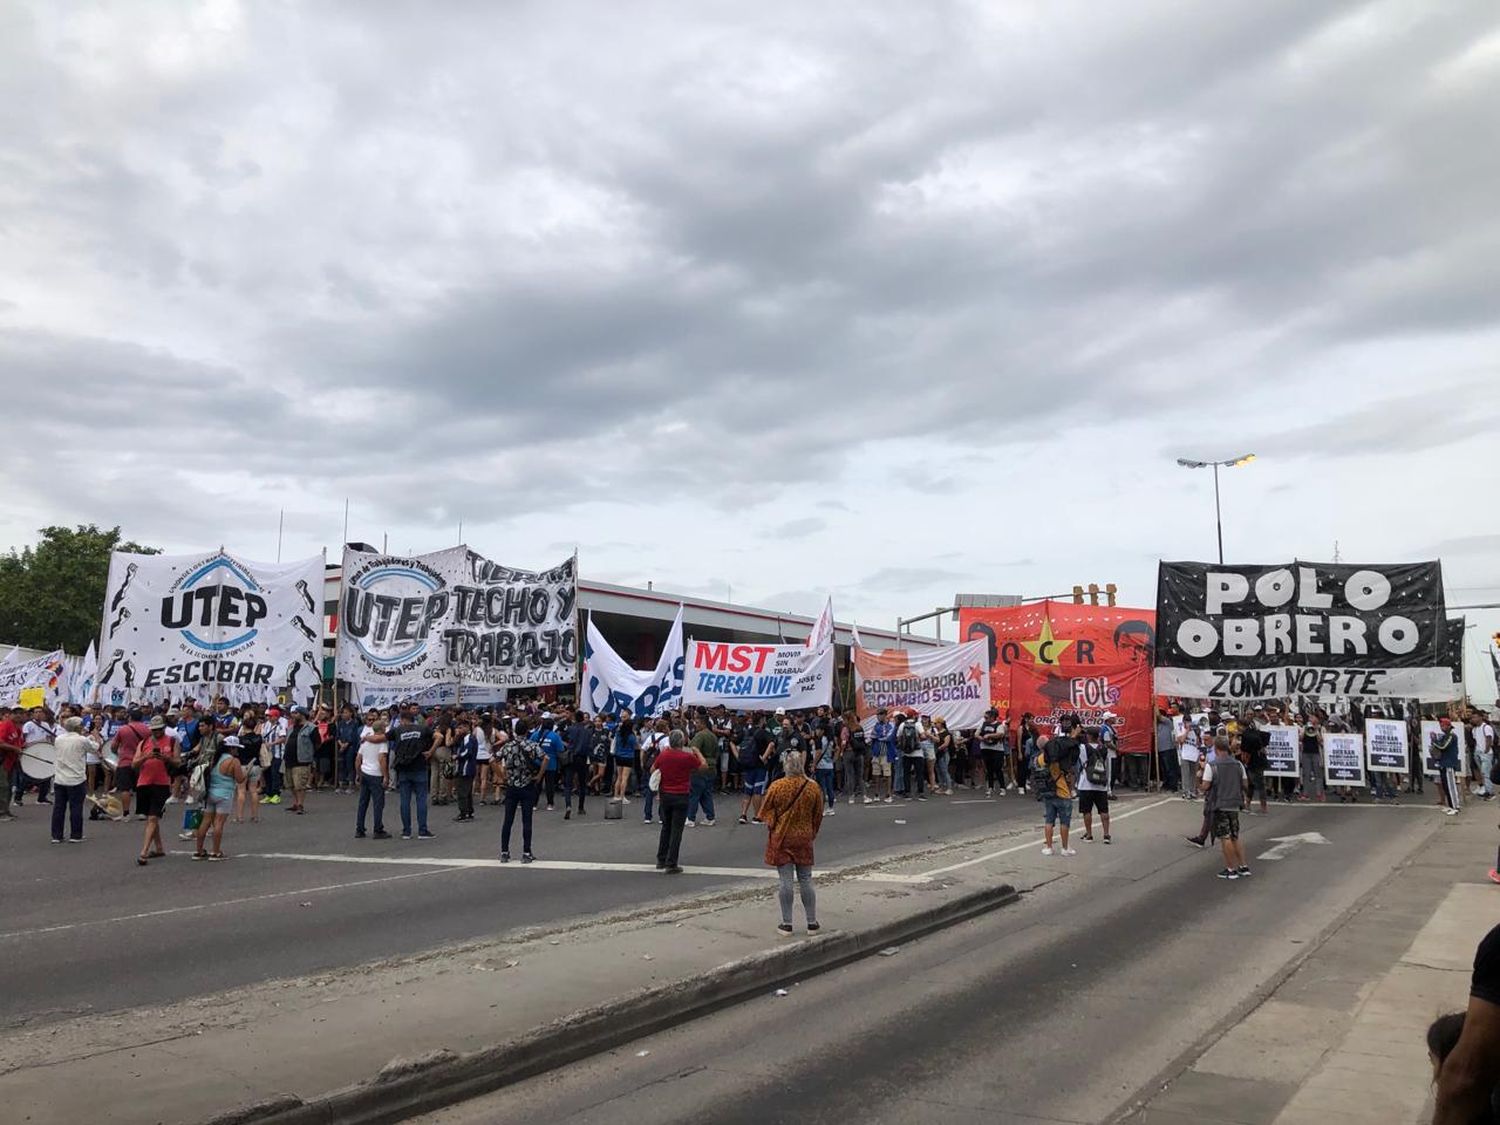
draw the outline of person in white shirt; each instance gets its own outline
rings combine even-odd
[[[1495,795],[1494,785],[1490,778],[1493,766],[1496,747],[1496,735],[1494,726],[1484,714],[1476,712],[1473,733],[1476,760],[1480,771],[1480,786],[1474,791],[1485,800],[1493,800]]]
[[[83,805],[87,787],[87,755],[98,751],[98,743],[82,733],[83,723],[81,718],[74,716],[64,720],[62,733],[54,736],[55,770],[53,781],[54,803],[51,818],[51,838],[53,843],[60,844],[64,841],[63,833],[65,814],[69,822],[69,842],[80,843],[83,839]]]
[[[356,754],[356,765],[360,781],[356,825],[356,838],[366,838],[365,822],[368,809],[373,803],[374,839],[390,839],[383,823],[386,786],[389,780],[387,727],[384,719],[372,716],[371,720],[361,728],[359,743]]]
[[[1090,728],[1085,730],[1081,750],[1077,786],[1079,809],[1083,817],[1085,842],[1093,842],[1093,814],[1096,810],[1100,816],[1103,842],[1107,845],[1111,844],[1109,805],[1116,751],[1103,743],[1098,729]]]
[[[1178,749],[1180,764],[1182,790],[1181,795],[1184,799],[1196,799],[1198,795],[1199,778],[1198,770],[1201,753],[1200,742],[1197,727],[1189,720],[1184,726],[1182,734],[1178,736]]]
[[[36,787],[38,804],[49,804],[49,790],[53,784],[50,768],[54,760],[55,749],[54,744],[60,730],[52,720],[51,713],[44,707],[38,706],[31,711],[31,718],[22,726],[23,750],[20,763],[22,778],[20,793],[29,785]],[[15,804],[20,805],[21,801],[19,793]]]

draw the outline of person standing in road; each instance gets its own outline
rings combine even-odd
[[[24,743],[19,723],[14,719],[14,709],[9,713],[0,707],[0,821],[13,821],[17,817],[11,812],[12,788],[19,782],[21,755]]]
[[[1267,742],[1266,734],[1258,728],[1256,716],[1248,716],[1241,727],[1240,746],[1246,771],[1250,798],[1259,801],[1259,815],[1268,815],[1266,781],[1265,774],[1269,764],[1266,752]]]
[[[1006,726],[999,719],[998,708],[991,707],[986,712],[977,734],[984,764],[987,798],[993,797],[997,790],[1002,797],[1007,791],[1005,759],[1009,755],[1006,743]]]
[[[1239,837],[1239,813],[1245,803],[1246,775],[1243,765],[1233,754],[1230,740],[1227,735],[1216,736],[1213,746],[1214,756],[1210,769],[1205,769],[1201,784],[1207,808],[1212,813],[1213,835],[1220,840],[1226,867],[1217,874],[1220,879],[1233,880],[1251,875]]]
[[[356,838],[364,838],[367,812],[373,804],[374,839],[389,839],[383,823],[385,790],[389,780],[387,726],[385,719],[372,710],[367,724],[361,728],[356,755],[356,768],[360,783],[356,821]]]
[[[135,755],[135,789],[138,813],[146,817],[143,843],[137,860],[138,866],[146,866],[149,860],[166,856],[160,828],[160,820],[171,792],[171,768],[179,762],[176,740],[166,734],[166,720],[158,714],[150,720],[148,737],[137,749]]]
[[[767,760],[774,751],[774,740],[767,729],[766,720],[764,714],[758,714],[742,730],[738,749],[744,793],[738,824],[747,825],[750,817],[758,817],[759,811],[768,782]]]
[[[433,751],[433,733],[421,721],[417,704],[408,702],[403,708],[400,723],[391,731],[388,739],[390,762],[395,771],[402,828],[401,839],[411,840],[412,804],[416,806],[418,840],[435,838],[427,825],[429,789],[429,766]]]
[[[855,804],[857,798],[865,804],[874,803],[867,787],[866,776],[869,768],[870,756],[869,744],[862,726],[854,712],[850,711],[845,713],[845,721],[842,735],[844,740],[842,760],[844,771],[845,794],[850,805]]]
[[[1475,794],[1483,800],[1493,800],[1495,796],[1494,787],[1491,777],[1495,754],[1495,730],[1485,713],[1475,710],[1471,716],[1472,734],[1479,777],[1479,784]]]
[[[236,790],[245,778],[244,769],[228,739],[215,736],[200,739],[201,752],[203,756],[205,786],[202,813],[195,835],[194,859],[219,861],[225,858],[221,847],[225,826],[233,809]],[[205,845],[210,828],[213,833],[213,851],[207,851]]]
[[[524,718],[517,721],[513,738],[507,743],[501,757],[501,773],[504,796],[504,816],[502,824],[500,860],[508,863],[511,859],[510,842],[516,814],[519,809],[522,823],[523,864],[533,863],[533,817],[546,764],[541,743],[530,737],[530,721]]]
[[[292,711],[287,736],[285,759],[292,795],[292,804],[285,810],[300,815],[305,813],[305,795],[312,782],[312,775],[317,753],[317,730],[304,709],[298,707]]]
[[[669,733],[667,748],[658,755],[654,766],[660,773],[660,817],[661,823],[655,867],[670,874],[681,874],[683,870],[679,863],[681,840],[687,817],[693,774],[708,765],[697,748],[689,748],[683,730],[675,729]]]
[[[1181,794],[1184,799],[1196,799],[1199,794],[1199,764],[1202,757],[1202,750],[1198,730],[1189,717],[1184,723],[1183,732],[1177,736],[1180,775],[1181,779]]]
[[[813,877],[814,854],[813,845],[822,823],[824,808],[817,786],[806,776],[800,757],[793,755],[788,757],[784,776],[770,786],[759,816],[769,829],[764,862],[778,871],[778,899],[781,915],[778,934],[785,936],[793,934],[794,877],[800,895],[809,933],[819,933]]]
[[[1080,753],[1081,726],[1076,715],[1071,714],[1061,717],[1059,732],[1038,749],[1037,754],[1050,782],[1050,791],[1042,795],[1044,806],[1044,857],[1053,855],[1054,825],[1059,831],[1059,846],[1057,854],[1067,858],[1077,854],[1069,845],[1069,835],[1076,788]]]
[[[919,730],[914,712],[899,717],[896,736],[897,747],[901,754],[902,784],[897,786],[903,799],[927,800],[925,789],[927,773],[922,734]]]
[[[1109,806],[1115,760],[1114,752],[1103,742],[1097,731],[1086,731],[1080,750],[1080,769],[1078,777],[1078,807],[1083,819],[1085,841],[1094,842],[1093,815],[1097,810],[1101,821],[1103,844],[1111,845]]]
[[[614,735],[613,752],[615,775],[613,797],[624,804],[628,804],[631,781],[639,748],[636,736],[634,723],[629,717],[623,717]]]
[[[685,825],[694,827],[699,823],[698,815],[701,808],[703,816],[702,824],[711,827],[715,825],[714,785],[717,775],[717,763],[719,751],[719,740],[711,729],[706,715],[700,712],[694,719],[695,730],[691,742],[692,748],[698,752],[704,761],[705,765],[693,772]]]
[[[479,740],[467,719],[459,718],[454,725],[451,744],[458,812],[454,819],[456,823],[474,820],[474,786],[479,764],[478,760]]]
[[[573,723],[566,729],[566,753],[567,761],[563,768],[564,820],[571,819],[574,796],[576,792],[579,816],[585,815],[585,805],[591,765],[591,750],[593,738],[593,726],[583,711],[575,711]]]
[[[337,767],[335,781],[336,793],[354,793],[359,785],[355,760],[360,738],[361,724],[356,717],[353,706],[347,703],[341,706],[338,720],[335,726],[335,736],[337,759]]]
[[[887,708],[879,708],[871,737],[871,766],[875,800],[893,804],[894,796],[894,784],[893,775],[899,756],[896,741],[896,725],[889,720]]]
[[[1445,716],[1438,719],[1440,730],[1432,745],[1433,756],[1437,759],[1438,783],[1444,814],[1457,815],[1461,803],[1459,775],[1462,764],[1459,738],[1449,717]]]
[[[53,843],[62,843],[65,815],[69,821],[69,842],[79,843],[83,841],[83,806],[87,785],[87,755],[97,749],[97,743],[83,733],[83,719],[73,716],[63,720],[63,731],[55,739],[55,771],[53,781],[54,801],[51,818],[51,837]]]

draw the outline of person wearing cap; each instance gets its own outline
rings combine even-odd
[[[1460,806],[1459,773],[1461,766],[1461,753],[1458,735],[1454,732],[1452,720],[1446,715],[1438,719],[1440,731],[1432,743],[1432,753],[1437,762],[1439,788],[1443,810],[1446,815],[1457,815]]]
[[[978,730],[978,739],[984,763],[987,798],[994,797],[997,787],[1001,796],[1005,795],[1007,788],[1005,768],[1006,750],[1006,727],[999,719],[998,708],[989,707]]]
[[[264,746],[268,749],[270,761],[264,772],[263,803],[276,806],[281,803],[284,755],[288,729],[288,721],[280,707],[273,706],[266,711],[266,718],[261,731]]]
[[[51,819],[51,835],[53,843],[62,843],[65,814],[69,822],[70,833],[69,842],[83,842],[83,806],[87,785],[87,755],[97,749],[97,743],[83,733],[83,719],[74,715],[63,721],[63,732],[55,738],[55,771],[53,781],[54,802]]]
[[[180,760],[176,741],[168,735],[166,719],[158,714],[150,720],[148,737],[137,749],[135,755],[135,791],[138,813],[146,818],[143,841],[137,864],[145,867],[150,859],[166,856],[159,823],[171,791],[171,770]]]
[[[888,708],[880,707],[876,713],[876,719],[871,736],[871,766],[875,799],[890,803],[894,801],[893,772],[896,764],[899,760],[896,744],[896,725],[890,720]]]

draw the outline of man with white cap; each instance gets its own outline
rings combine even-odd
[[[51,835],[53,843],[62,843],[65,813],[69,822],[69,841],[77,843],[83,841],[83,804],[87,786],[86,756],[97,749],[97,744],[82,732],[83,720],[76,715],[63,720],[63,732],[55,738],[55,771],[53,781],[54,802],[51,819]]]

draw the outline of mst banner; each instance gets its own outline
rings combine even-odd
[[[1219,700],[1248,700],[1294,696],[1416,697],[1452,689],[1452,673],[1444,661],[1445,618],[1440,563],[1357,565],[1294,562],[1277,566],[1221,565],[1163,561],[1159,569],[1155,687],[1160,694]]]
[[[858,648],[853,650],[855,700],[856,714],[867,731],[873,728],[879,708],[901,709],[944,719],[952,730],[976,729],[982,722],[990,701],[989,672],[986,643],[983,639],[947,648],[915,650],[889,649],[878,653]]]
[[[98,652],[101,666],[97,678],[100,701],[110,705],[167,695],[205,699],[223,694],[235,702],[274,700],[282,689],[300,700],[306,698],[322,680],[324,558],[320,555],[285,564],[254,562],[221,551],[190,555],[141,555],[116,552],[111,556]]]
[[[804,645],[743,644],[694,640],[688,643],[683,702],[689,705],[723,706],[746,711],[808,708],[830,703],[833,689],[834,645],[828,645],[820,650]]]
[[[991,702],[1014,729],[1026,713],[1049,730],[1062,713],[1075,712],[1086,725],[1098,725],[1107,710],[1117,714],[1113,723],[1122,753],[1150,753],[1154,746],[1154,702],[1150,664],[1155,641],[1155,612],[1148,610],[1047,601],[1022,606],[960,609],[960,632],[967,641],[981,640],[987,645]]]
[[[578,657],[576,618],[576,556],[545,572],[523,571],[495,564],[463,546],[419,556],[403,557],[345,549],[343,561],[343,589],[336,658],[339,677],[373,688],[426,688],[442,684],[519,688],[574,682]]]
[[[594,624],[591,612],[587,621],[580,706],[587,714],[631,715],[637,720],[655,718],[679,705],[683,691],[685,672],[685,653],[683,640],[682,609],[680,605],[657,664],[653,670],[636,670],[617,654]]]

